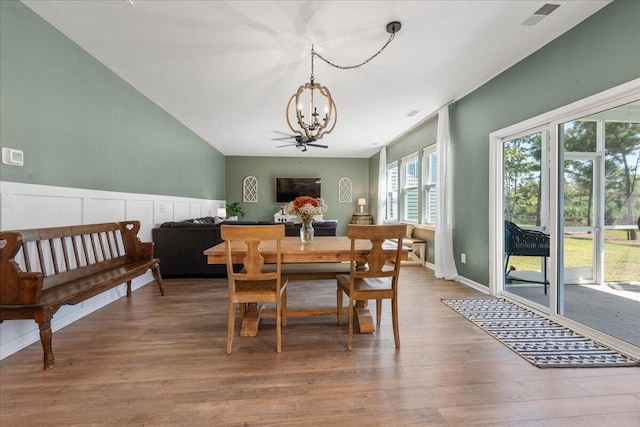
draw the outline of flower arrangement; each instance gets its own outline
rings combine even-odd
[[[320,215],[328,209],[323,199],[319,198],[318,199],[307,196],[300,196],[295,199],[286,205],[285,210],[287,214],[298,216],[304,222],[311,222],[314,215]]]

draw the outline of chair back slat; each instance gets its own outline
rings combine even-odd
[[[402,240],[405,235],[406,228],[404,224],[394,225],[365,225],[349,224],[347,234],[351,241],[351,273],[355,278],[378,277],[392,277],[396,275],[399,268],[402,254]],[[371,242],[371,249],[366,258],[366,268],[363,270],[358,270],[356,264],[356,240],[367,240]],[[395,245],[396,252],[394,262],[389,265],[385,251],[389,245]]]
[[[77,239],[78,241],[77,236],[71,236],[71,240],[73,252],[72,251],[75,260],[77,261],[75,262],[79,262],[80,258],[80,253],[78,248]]]
[[[110,254],[107,251],[107,245],[105,245],[105,241],[106,237],[105,238],[106,233],[99,233],[98,235],[98,239],[102,256],[102,259],[105,260],[110,258]]]
[[[32,271],[30,258],[29,257],[28,246],[26,241],[23,241],[21,245],[21,249],[22,257],[26,267],[24,271]]]
[[[64,268],[68,271],[71,267],[69,261],[69,250],[67,246],[67,238],[62,238],[61,241],[62,247],[62,251],[64,264]]]
[[[41,271],[41,272],[45,273],[45,277],[46,275],[46,269],[45,258],[43,254],[42,243],[41,239],[40,240],[36,242],[36,245],[39,263]]]
[[[115,257],[118,256],[117,245],[115,245],[115,231],[110,231],[108,232],[107,233],[107,241],[109,250],[111,254],[111,257]]]
[[[281,246],[281,241],[285,236],[284,224],[272,225],[233,225],[223,224],[220,229],[221,233],[221,237],[225,242],[227,257],[227,269],[228,277],[235,279],[230,281],[230,285],[236,280],[272,280],[277,278],[280,274]],[[277,271],[263,272],[264,262],[264,258],[259,246],[262,241],[276,241],[276,259]],[[246,250],[242,258],[243,270],[239,272],[234,272],[231,250],[233,241],[239,241],[244,243]]]
[[[92,233],[88,235],[91,244],[90,249],[91,253],[93,256],[93,262],[97,262],[99,261],[98,254],[98,247],[96,244],[96,238],[97,234],[96,233]]]
[[[69,227],[34,230],[25,230],[17,252],[14,259],[22,271],[43,273],[44,281],[43,289],[47,289],[69,280],[74,277],[100,271],[101,267],[97,264],[107,263],[113,266],[122,265],[128,261],[128,257],[123,248],[122,235],[118,225],[113,223],[73,227],[73,233]]]
[[[59,272],[59,267],[58,265],[59,261],[56,250],[54,238],[49,240],[49,245],[54,273],[54,274],[58,274],[60,271]]]

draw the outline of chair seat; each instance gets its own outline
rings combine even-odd
[[[348,273],[350,272],[350,263],[331,262],[329,263],[301,263],[283,264],[281,267],[281,273],[287,275],[292,280],[312,280],[335,279],[336,275]],[[264,266],[263,271],[268,272],[275,271],[275,264],[268,264]]]
[[[384,277],[380,278],[358,278],[354,279],[354,290],[357,294],[358,291],[369,291],[367,292],[380,291],[386,294],[386,291],[392,292],[392,281],[390,277]],[[350,288],[350,275],[337,275],[338,287],[344,290],[348,295]]]
[[[238,280],[236,282],[236,288],[234,298],[233,297],[234,302],[268,302],[276,300],[277,290],[277,281],[275,280],[264,280],[245,282]],[[282,276],[280,294],[282,295],[285,291],[288,280],[286,276]]]

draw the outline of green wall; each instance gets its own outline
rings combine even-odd
[[[213,199],[224,199],[224,156],[124,81],[21,3],[14,1],[0,1],[0,146],[23,150],[25,158],[24,167],[0,165],[0,180],[25,183],[92,189]]]
[[[366,197],[368,204],[371,199],[368,195],[369,189],[369,159],[339,158],[313,158],[301,156],[299,157],[254,157],[230,156],[226,157],[226,199],[228,203],[239,202],[246,214],[244,220],[273,220],[273,215],[284,205],[275,203],[275,177],[280,176],[303,177],[322,177],[322,196],[329,207],[323,218],[338,220],[338,234],[346,236],[346,224],[350,223],[352,214],[357,211],[357,198]],[[242,203],[242,182],[246,176],[256,176],[258,183],[258,203]],[[338,203],[338,182],[341,177],[349,177],[352,182],[352,203]]]
[[[456,260],[460,259],[460,253],[467,253],[467,264],[458,264],[458,271],[462,276],[482,284],[488,284],[489,262],[489,136],[491,132],[522,121],[640,77],[640,2],[617,0],[599,12],[462,99],[450,108],[450,120],[453,145],[454,205],[454,248]]]

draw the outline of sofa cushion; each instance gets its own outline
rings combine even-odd
[[[321,221],[313,221],[312,224],[313,227],[316,228],[320,227],[337,228],[337,221],[335,220],[323,220]]]
[[[255,225],[257,224],[256,221],[241,221],[237,220],[239,221],[225,221],[220,224],[231,225]]]
[[[215,228],[219,226],[212,223],[196,223],[189,221],[181,221],[177,222],[166,222],[161,224],[159,228]]]

